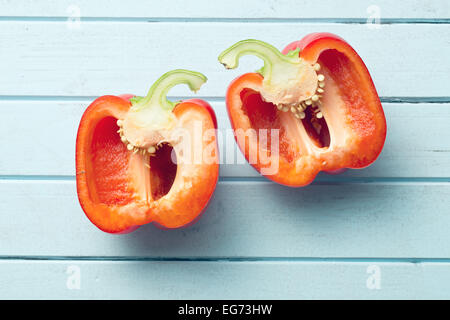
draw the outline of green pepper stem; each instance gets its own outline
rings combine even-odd
[[[188,85],[191,91],[195,92],[199,90],[200,88],[207,80],[206,76],[198,72],[180,69],[170,71],[161,76],[151,87],[145,97],[132,100],[134,110],[139,110],[151,106],[156,105],[166,110],[172,110],[178,102],[168,101],[167,94],[170,89],[179,84],[184,84]]]
[[[251,39],[239,41],[219,55],[219,62],[223,64],[228,69],[233,69],[237,67],[240,57],[247,55],[255,55],[264,61],[264,67],[259,72],[265,77],[270,77],[272,72],[273,66],[280,63],[297,63],[301,60],[298,56],[298,49],[296,54],[292,54],[284,55],[277,49],[273,46],[262,41]]]

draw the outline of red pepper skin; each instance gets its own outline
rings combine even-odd
[[[116,119],[121,119],[131,106],[130,100],[134,95],[127,94],[119,96],[103,96],[95,100],[85,111],[79,125],[76,144],[76,167],[77,191],[80,204],[88,219],[101,230],[109,233],[120,234],[132,232],[144,224],[153,223],[157,226],[166,229],[185,227],[196,221],[210,200],[217,184],[219,172],[219,162],[186,165],[180,164],[177,168],[177,175],[168,194],[156,200],[148,199],[143,200],[140,179],[143,168],[132,152],[128,151],[117,133]],[[207,102],[197,99],[191,99],[180,102],[172,111],[177,118],[182,117],[189,123],[191,113],[195,118],[203,121],[204,129],[217,130],[216,118],[213,110]],[[217,140],[215,135],[208,142],[208,146],[213,146],[212,153],[218,158]],[[178,172],[188,177],[177,179]],[[191,188],[184,188],[184,183],[189,183]],[[203,149],[207,144],[203,142]]]
[[[283,118],[281,111],[276,110],[275,106],[268,106],[259,96],[262,86],[263,77],[257,73],[247,73],[235,79],[228,87],[226,98],[227,110],[233,129],[280,129],[279,156],[270,160],[278,162],[278,171],[273,174],[265,174],[266,177],[280,184],[295,187],[304,186],[312,182],[318,173],[322,171],[338,173],[347,168],[357,169],[367,167],[376,160],[383,148],[386,136],[386,121],[380,100],[370,75],[364,63],[353,48],[341,38],[329,33],[314,33],[290,44],[281,52],[285,54],[300,47],[299,56],[312,64],[318,62],[322,67],[319,73],[325,73],[327,79],[332,78],[332,83],[328,82],[325,88],[323,104],[333,105],[335,116],[326,118],[331,142],[328,148],[321,148],[320,152],[305,151],[305,142],[298,139]],[[259,145],[255,147],[243,145],[236,139],[248,162],[251,153],[261,152]],[[273,166],[272,162],[261,163],[259,156],[257,161],[251,164],[260,174],[263,168]],[[317,145],[319,137],[313,135],[309,138]]]

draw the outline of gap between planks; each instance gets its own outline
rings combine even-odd
[[[12,260],[17,261],[105,261],[111,262],[118,261],[131,261],[154,262],[226,262],[235,263],[258,262],[286,262],[290,263],[313,262],[325,262],[348,263],[409,263],[413,264],[428,263],[450,263],[450,258],[400,258],[390,257],[392,258],[376,257],[371,258],[363,257],[353,257],[349,258],[343,257],[147,257],[137,256],[133,257],[111,256],[34,256],[30,255],[22,256],[9,255],[7,256],[0,256],[0,261]]]
[[[186,17],[80,17],[80,22],[96,22],[133,23],[163,23],[167,22],[174,23],[260,23],[284,23],[331,24],[368,24],[368,18],[230,18]],[[450,19],[446,18],[381,18],[377,24],[387,25],[390,24],[450,24]],[[48,17],[42,16],[0,16],[0,22],[6,21],[7,22],[66,22],[69,17],[65,16]]]
[[[349,184],[446,184],[450,183],[450,177],[369,177],[351,177],[335,175],[326,175],[324,174],[317,177],[310,185]],[[20,182],[35,181],[48,182],[55,181],[72,182],[76,180],[75,176],[69,175],[0,175],[0,181]],[[219,183],[241,182],[246,183],[252,182],[274,184],[276,183],[262,176],[248,177],[242,176],[221,176],[219,179]]]
[[[49,95],[38,96],[34,95],[22,95],[18,96],[14,95],[0,95],[0,101],[43,101],[66,102],[89,102],[94,100],[100,96],[61,96],[57,95],[53,96]],[[382,103],[430,103],[450,103],[450,96],[446,97],[407,97],[403,97],[388,96],[379,98]],[[190,99],[194,97],[200,99],[210,102],[224,102],[225,98],[221,96],[199,96],[194,95],[190,96],[168,96],[167,99],[174,101]]]

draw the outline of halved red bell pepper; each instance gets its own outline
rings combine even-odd
[[[264,61],[264,67],[256,73],[247,73],[235,79],[227,89],[226,100],[229,117],[234,130],[243,132],[243,138],[236,134],[236,139],[242,152],[255,169],[275,182],[290,186],[303,186],[309,184],[320,171],[335,172],[344,168],[363,168],[374,162],[382,150],[386,135],[386,123],[384,114],[378,95],[366,66],[352,47],[338,36],[328,33],[316,33],[306,36],[303,40],[291,43],[281,53],[271,45],[257,40],[245,40],[237,43],[219,55],[219,60],[228,70],[237,67],[239,59],[242,55],[256,55]],[[274,141],[259,129],[272,129],[272,136],[276,133],[280,140]]]
[[[164,228],[176,228],[193,223],[205,207],[212,195],[218,179],[219,166],[216,134],[217,124],[214,111],[207,102],[197,99],[192,99],[179,102],[171,102],[166,99],[167,91],[175,85],[183,83],[189,85],[191,90],[197,91],[207,78],[200,73],[183,70],[175,70],[165,74],[153,85],[146,97],[120,96],[103,96],[96,99],[85,111],[79,125],[76,146],[76,170],[77,190],[80,203],[89,220],[102,230],[111,233],[125,233],[135,230],[138,226],[152,222]]]

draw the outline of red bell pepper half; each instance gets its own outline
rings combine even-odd
[[[264,61],[264,67],[256,73],[247,73],[235,79],[229,86],[226,96],[228,114],[239,146],[246,158],[255,169],[275,182],[290,186],[303,186],[309,184],[320,171],[335,172],[344,168],[363,168],[374,162],[382,150],[386,135],[386,122],[381,103],[369,73],[364,63],[352,47],[338,36],[328,33],[313,33],[299,41],[291,43],[281,53],[274,47],[258,40],[246,40],[238,42],[220,55],[218,60],[228,69],[237,68],[239,59],[243,55],[255,55]],[[267,128],[272,137],[266,136]]]
[[[217,124],[214,112],[207,102],[197,99],[173,102],[167,100],[166,95],[170,88],[178,84],[187,84],[192,91],[197,91],[206,80],[205,76],[199,73],[185,70],[174,70],[163,75],[151,88],[146,97],[120,96],[103,96],[96,99],[86,110],[80,121],[76,144],[76,170],[77,190],[80,203],[89,220],[102,230],[111,233],[125,233],[135,230],[138,226],[152,222],[164,228],[176,228],[193,223],[205,207],[212,195],[218,179],[219,166],[216,134]]]

